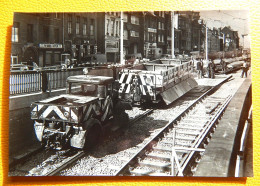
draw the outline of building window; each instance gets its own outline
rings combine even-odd
[[[32,24],[28,24],[27,27],[27,42],[31,42],[32,44],[33,40],[33,25]]]
[[[54,14],[54,18],[59,19],[60,19],[60,13],[55,12],[57,13]]]
[[[162,18],[163,17],[165,17],[165,14],[163,10],[161,13]]]
[[[114,18],[112,21],[111,19],[111,36],[114,36],[115,22]]]
[[[128,22],[128,15],[127,14],[123,14],[123,22]]]
[[[164,35],[162,35],[161,42],[164,42]]]
[[[128,40],[128,31],[126,30],[124,30],[123,35],[124,40]]]
[[[164,30],[164,23],[161,23],[161,29]]]
[[[158,22],[158,29],[161,29],[161,22]]]
[[[72,32],[72,16],[70,13],[68,16],[68,34],[71,34]]]
[[[54,30],[54,43],[59,43],[60,42],[59,39],[59,29],[57,28],[55,29]]]
[[[91,19],[90,22],[90,36],[93,36],[94,34],[94,27],[95,27],[94,23],[94,19]]]
[[[161,36],[162,35],[158,34],[158,42],[161,42]]]
[[[11,55],[11,64],[18,64],[18,56],[15,56]]]
[[[118,34],[119,30],[119,21],[116,21],[116,36],[120,35]]]
[[[109,31],[110,23],[110,19],[107,19],[107,31],[106,35],[109,35]]]
[[[131,23],[134,24],[139,25],[139,18],[135,16],[131,16]]]
[[[43,41],[47,43],[49,42],[49,27],[47,26],[43,26]]]
[[[79,35],[80,31],[80,18],[78,15],[76,18],[76,34]]]
[[[130,31],[130,36],[133,37],[139,37],[139,32],[135,31]]]
[[[18,22],[14,22],[12,29],[12,42],[19,42],[19,30],[20,24]]]
[[[83,26],[82,30],[83,28],[83,35],[87,35],[87,18],[84,18]]]

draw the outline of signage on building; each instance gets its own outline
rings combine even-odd
[[[157,33],[157,29],[152,28],[148,28],[148,32]]]
[[[118,42],[116,41],[106,41],[106,52],[119,52]]]
[[[39,47],[42,48],[62,48],[62,44],[39,44]]]

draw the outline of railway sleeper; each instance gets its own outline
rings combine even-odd
[[[154,172],[154,170],[150,170],[152,169],[141,167],[143,168],[140,167],[136,168],[132,168],[132,166],[129,170],[129,173],[130,171],[131,175],[140,176],[147,176],[152,173]]]
[[[167,151],[168,152],[172,152],[172,147],[167,147],[159,145],[158,145],[154,147],[153,146],[153,150],[155,150],[163,152]],[[189,150],[178,150],[177,153],[189,153]]]
[[[188,123],[192,123],[190,122],[195,123],[199,123],[197,124],[201,123],[204,123],[210,120],[210,117],[209,116],[195,117],[192,115],[193,116],[189,116],[189,118],[186,118],[181,121],[181,122]]]
[[[201,131],[201,128],[193,127],[186,126],[182,125],[178,125],[173,128],[178,129],[185,129],[192,130]]]
[[[197,137],[196,136],[192,135],[183,135],[182,133],[182,136],[179,132],[176,136],[175,134],[175,139],[184,140],[193,140]],[[167,134],[169,135],[164,136],[170,140],[173,140],[173,135],[171,134]]]
[[[183,122],[181,121],[178,125],[189,127],[191,127],[191,128],[195,127],[199,129],[199,128],[203,128],[206,124],[205,122],[197,123],[199,122],[195,123],[192,123],[192,121],[188,122]]]
[[[198,132],[194,132],[193,130],[187,131],[189,130],[176,130],[176,135],[181,134],[189,135],[196,136],[200,133]]]
[[[171,166],[171,163],[169,162],[165,163],[167,162],[161,162],[155,161],[157,162],[153,161],[144,159],[145,160],[143,160],[140,162],[139,163],[140,166],[144,166],[153,168],[158,169],[161,171],[169,171]]]
[[[168,146],[178,145],[183,146],[187,147],[186,146],[190,147],[192,143],[195,139],[189,140],[183,139],[185,140],[176,138],[175,139],[173,144],[173,141],[167,140],[164,139],[160,141],[160,143],[165,144]]]
[[[159,152],[154,151],[152,152],[151,152],[145,155],[148,157],[158,160],[167,160],[167,161],[171,160],[172,156],[173,155],[166,153],[168,154],[166,154]],[[178,160],[181,160],[182,159],[182,155],[178,154],[177,153]]]

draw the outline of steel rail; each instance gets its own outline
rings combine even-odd
[[[222,84],[232,77],[233,76],[229,76],[215,86],[211,88],[200,96],[200,97],[195,100],[195,101],[188,105],[188,107],[182,112],[169,122],[162,129],[158,131],[156,135],[151,139],[136,153],[130,158],[128,162],[124,163],[124,165],[113,175],[117,176],[121,176],[126,170],[129,165],[133,165],[136,161],[136,159],[144,154],[146,149],[149,149],[152,145],[154,141],[158,141],[159,139],[163,134],[166,131],[171,127],[172,127],[173,123],[179,120],[186,113],[205,97],[207,95],[211,93],[215,90]]]
[[[52,169],[48,172],[45,172],[47,173],[40,175],[43,176],[54,176],[56,175],[63,170],[86,154],[84,151],[81,151],[79,152],[75,155],[71,157],[68,157],[69,160],[68,161],[64,160],[64,163],[61,163],[61,165],[54,169]],[[130,124],[133,124],[139,120],[153,112],[153,109],[150,109],[146,111],[142,114],[136,117],[130,121]]]
[[[209,133],[212,128],[212,127],[216,122],[222,114],[231,100],[232,98],[232,96],[230,94],[226,99],[222,105],[218,110],[217,112],[200,134],[197,138],[195,142],[193,143],[193,147],[191,148],[199,148],[199,147],[204,139],[208,136]],[[189,162],[193,156],[195,152],[196,151],[191,151],[188,155],[188,157],[184,157],[184,160],[181,167],[181,174],[187,166]],[[179,174],[178,172],[177,175]]]

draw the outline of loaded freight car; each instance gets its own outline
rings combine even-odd
[[[119,92],[119,98],[130,102],[134,105],[141,106],[147,103],[157,103],[163,100],[166,105],[168,105],[186,93],[197,85],[197,83],[191,76],[192,68],[193,70],[192,62],[188,62],[180,65],[176,65],[156,64],[146,63],[141,66],[133,67],[139,69],[124,69],[120,72],[119,85],[120,85]]]
[[[35,121],[34,126],[37,139],[41,142],[43,146],[59,150],[65,147],[73,147],[83,149],[93,146],[97,141],[102,132],[103,126],[109,126],[117,128],[124,127],[123,125],[127,125],[129,119],[127,113],[126,115],[125,110],[132,109],[131,104],[122,102],[118,98],[117,91],[114,91],[114,79],[110,77],[91,75],[79,75],[77,76],[70,76],[67,80],[67,94],[62,95],[35,102],[32,105],[31,118]],[[108,121],[113,120],[113,123]]]

